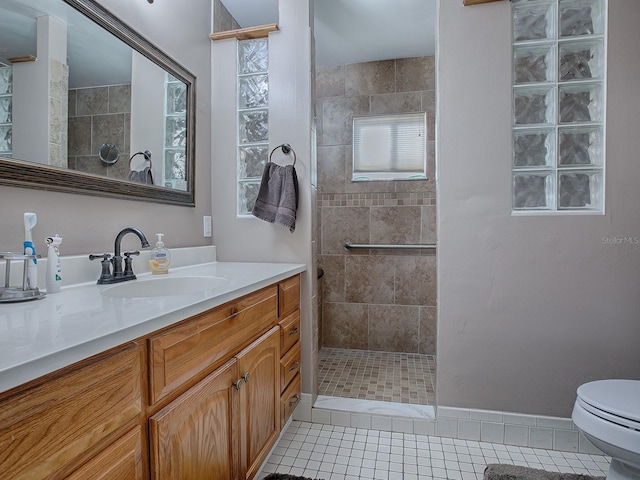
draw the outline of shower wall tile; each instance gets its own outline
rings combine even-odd
[[[371,207],[371,243],[388,244],[412,244],[420,242],[421,223],[417,221],[421,216],[421,207],[417,206],[394,206],[390,207]]]
[[[116,145],[121,151],[124,144],[125,126],[124,114],[113,114],[111,115],[97,115],[93,117],[92,140],[92,153],[97,154],[100,145],[107,143],[111,143]]]
[[[130,113],[131,109],[131,85],[118,85],[109,87],[109,100],[108,109],[109,113]]]
[[[68,91],[68,103],[69,101],[68,109],[68,113],[70,117],[74,117],[77,116],[77,90],[73,89]]]
[[[350,145],[353,131],[352,120],[354,116],[369,114],[370,100],[368,96],[354,96],[352,97],[335,97],[324,99],[322,106],[322,131],[323,145]]]
[[[345,255],[319,255],[319,266],[324,270],[323,283],[323,301],[328,303],[337,302],[346,302],[345,289]]]
[[[437,354],[437,308],[434,306],[420,306],[420,329],[419,348],[418,353],[424,354],[435,355]]]
[[[114,164],[108,166],[108,175],[110,178],[121,179],[127,179],[130,169],[128,163],[128,161],[130,154],[128,150],[124,150],[126,151],[121,151],[120,160]],[[103,163],[97,158],[99,157],[94,157],[95,161],[99,163]]]
[[[436,305],[436,256],[397,256],[395,259],[395,303],[403,305]]]
[[[420,243],[429,244],[435,244],[437,240],[437,223],[436,214],[437,210],[436,206],[421,206],[421,239]]]
[[[340,254],[345,255],[344,242],[349,239],[354,243],[369,243],[369,208],[365,207],[324,207],[321,214],[322,230],[321,234],[322,240],[322,254]]]
[[[384,60],[380,61],[345,65],[345,95],[350,96],[369,95],[395,92],[395,60]]]
[[[318,165],[318,213],[317,238],[320,264],[325,272],[322,316],[323,328],[322,338],[338,348],[413,349],[412,353],[436,353],[436,309],[435,256],[427,251],[344,250],[343,245],[345,239],[357,243],[436,243],[435,128],[435,63],[432,57],[413,58],[329,67],[320,67],[316,70]],[[354,116],[411,112],[427,111],[427,159],[428,179],[416,181],[376,182],[352,182],[352,120]],[[404,343],[391,339],[380,312],[385,311],[383,307],[390,307],[390,312],[411,311],[414,315],[397,321],[405,332],[410,318],[412,341]],[[350,323],[346,312],[353,313],[367,325],[358,331],[362,337],[360,343],[347,333]],[[359,310],[353,312],[353,305],[367,307],[368,315]]]
[[[119,86],[78,89],[69,90],[68,102],[69,122],[68,138],[69,152],[69,167],[78,170],[101,175],[111,178],[126,179],[129,172],[128,162],[122,159],[129,157],[130,117],[130,85],[117,85]],[[120,151],[120,161],[110,166],[103,165],[98,156],[99,147],[104,143],[114,143]],[[120,110],[121,113],[108,113]]]
[[[317,161],[318,187],[319,193],[344,193],[346,180],[346,146],[342,145],[334,146],[322,146],[317,149]]]
[[[89,115],[108,114],[108,101],[109,97],[108,92],[108,87],[96,87],[92,88],[77,89],[77,115]]]
[[[369,305],[369,350],[411,353],[418,351],[419,335],[419,307],[386,305]]]
[[[379,256],[360,255],[358,256],[347,256],[345,266],[345,277],[346,301],[353,303],[376,304],[394,304],[394,264],[393,257]]]
[[[360,349],[368,349],[368,317],[367,306],[360,304],[338,303],[326,303],[323,308],[325,315],[323,322],[323,345],[329,347]]]
[[[82,155],[87,155],[91,154],[91,117],[71,117],[69,120],[69,148],[68,153],[73,156]]]
[[[435,90],[435,57],[419,57],[400,59],[396,59],[396,91],[400,92],[430,90]]]
[[[107,165],[100,161],[99,156],[77,156],[75,159],[75,169],[80,171],[98,175],[101,176],[108,177],[108,169]]]
[[[334,97],[345,96],[345,66],[333,66],[329,67],[318,67],[316,71],[316,92],[317,98]]]
[[[371,114],[377,115],[400,114],[398,113],[418,112],[422,111],[422,96],[421,92],[409,92],[405,93],[392,93],[372,96],[371,101]]]

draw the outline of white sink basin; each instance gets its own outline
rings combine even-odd
[[[139,280],[135,280],[117,284],[103,289],[100,294],[108,297],[123,298],[161,297],[184,294],[197,293],[218,288],[227,282],[227,279],[219,277],[192,276],[178,277],[173,277],[169,276]]]

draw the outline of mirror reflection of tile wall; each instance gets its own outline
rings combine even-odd
[[[320,324],[322,345],[328,347],[429,354],[436,354],[436,258],[433,252],[365,250],[348,252],[342,247],[345,239],[357,243],[402,243],[436,243],[435,132],[435,57],[419,57],[330,67],[318,67],[316,76],[318,152],[318,264],[324,270],[322,316]],[[351,182],[352,160],[352,116],[392,114],[423,111],[427,113],[427,149],[428,179],[390,182]]]
[[[68,155],[69,167],[81,171],[108,177],[126,180],[129,172],[129,162],[130,150],[129,139],[131,111],[131,85],[116,85],[99,87],[76,89],[69,89],[69,142]],[[100,160],[98,153],[100,146],[105,143],[115,145],[120,152],[120,160],[112,165],[107,165]]]

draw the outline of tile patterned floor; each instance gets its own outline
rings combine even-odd
[[[319,353],[319,395],[425,405],[435,405],[436,358],[432,355],[380,352],[373,351],[340,349],[323,347]]]
[[[605,476],[609,465],[609,458],[604,456],[544,450],[473,441],[334,426],[294,421],[289,426],[263,467],[258,479],[263,479],[267,474],[275,472],[327,480],[387,480],[400,478],[404,480],[482,480],[484,467],[490,463],[502,463],[520,465],[552,471]]]

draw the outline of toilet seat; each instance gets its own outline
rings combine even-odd
[[[581,385],[577,390],[577,403],[588,412],[608,421],[640,432],[640,381],[615,379],[613,380],[598,380]]]

